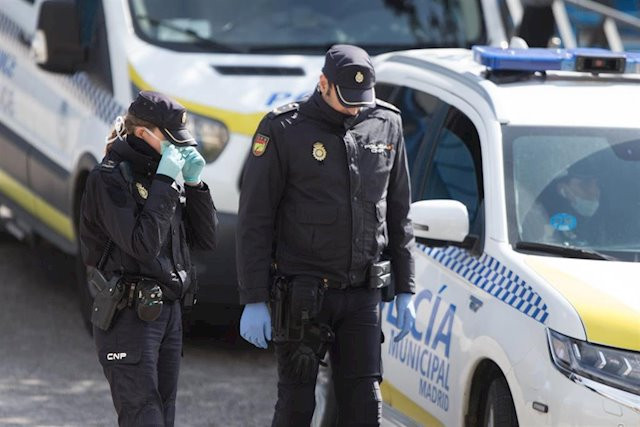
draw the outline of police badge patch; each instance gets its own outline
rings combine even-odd
[[[137,182],[136,183],[136,187],[141,198],[146,200],[148,197],[148,191],[141,183]]]
[[[252,150],[253,155],[257,157],[262,156],[266,150],[270,137],[257,133],[254,138]]]
[[[320,162],[324,161],[327,155],[327,152],[322,142],[317,142],[313,144],[313,149],[312,154],[315,160],[319,161]]]

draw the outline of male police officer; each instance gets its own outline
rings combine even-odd
[[[389,277],[378,262],[385,247],[390,255],[395,282],[396,303],[402,331],[397,338],[401,339],[409,332],[416,318],[412,298],[414,290],[414,268],[410,250],[413,241],[412,226],[407,217],[410,201],[410,192],[406,157],[399,112],[394,106],[375,99],[374,89],[375,77],[370,58],[364,50],[351,45],[335,45],[327,52],[317,91],[306,101],[281,107],[268,114],[259,125],[243,177],[237,234],[240,297],[245,306],[240,327],[242,337],[264,349],[272,336],[271,315],[275,316],[273,328],[279,370],[278,397],[273,425],[309,426],[314,409],[314,388],[323,345],[330,350],[340,425],[378,425],[380,421],[381,334],[379,312],[381,278]],[[270,275],[275,271],[278,294],[271,314],[266,303],[270,298]]]

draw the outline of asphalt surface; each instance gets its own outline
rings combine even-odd
[[[92,340],[82,324],[74,292],[74,271],[72,259],[47,246],[30,247],[0,232],[0,425],[77,426],[113,426],[117,423],[108,388],[95,354]],[[254,349],[242,343],[240,338],[224,336],[206,325],[199,325],[194,336],[186,341],[181,369],[177,406],[176,426],[264,426],[270,424],[276,397],[276,375],[274,354]]]

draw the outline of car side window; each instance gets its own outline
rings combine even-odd
[[[441,130],[435,140],[435,151],[426,174],[424,175],[416,194],[417,200],[440,199],[447,199],[458,200],[467,207],[470,223],[470,233],[478,236],[482,233],[483,221],[482,209],[483,199],[482,166],[480,144],[478,133],[470,119],[459,110],[451,106],[448,111]]]
[[[426,147],[431,139],[429,137],[434,128],[438,112],[443,110],[445,105],[437,98],[424,92],[409,87],[384,84],[377,84],[376,89],[376,95],[381,99],[391,103],[398,107],[401,111],[402,125],[409,167],[411,175],[415,175],[414,169],[419,169],[424,164],[416,161],[422,151],[429,151],[429,147]]]
[[[418,154],[421,150],[428,150],[429,137],[433,130],[436,114],[438,107],[442,105],[438,98],[423,92],[405,86],[398,94],[398,100],[396,104],[402,112],[403,129],[406,149],[410,171],[420,166],[416,161]]]

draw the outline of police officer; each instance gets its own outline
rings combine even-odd
[[[195,148],[196,142],[185,127],[187,113],[183,107],[162,94],[154,92],[141,92],[130,106],[126,117],[118,119],[103,161],[89,175],[81,207],[80,230],[81,251],[85,264],[90,267],[98,267],[107,279],[115,279],[123,294],[113,321],[106,331],[94,326],[94,338],[100,362],[111,389],[113,401],[120,426],[173,426],[179,367],[182,348],[182,315],[181,304],[188,305],[192,302],[195,285],[195,272],[190,261],[189,248],[214,249],[217,219],[209,188],[200,178],[205,161]],[[181,173],[185,182],[184,190],[176,181]]]
[[[376,99],[374,93],[375,73],[369,57],[364,50],[352,45],[335,45],[327,52],[316,92],[307,101],[278,108],[265,116],[257,129],[243,176],[237,233],[237,259],[241,302],[245,304],[240,326],[241,336],[263,349],[272,337],[271,314],[267,305],[270,298],[270,270],[285,278],[290,285],[291,312],[306,301],[295,301],[300,287],[311,278],[319,282],[320,308],[315,320],[331,328],[333,335],[330,352],[340,425],[378,425],[380,421],[381,334],[379,314],[381,291],[370,285],[372,265],[379,261],[385,247],[391,259],[395,283],[396,303],[401,329],[395,340],[402,339],[412,327],[415,317],[412,295],[414,291],[414,266],[410,250],[413,240],[412,224],[407,217],[410,203],[410,191],[406,157],[399,111],[393,106]],[[319,356],[308,376],[299,362],[305,340],[276,343],[279,380],[274,426],[309,426],[315,406],[314,392]]]

